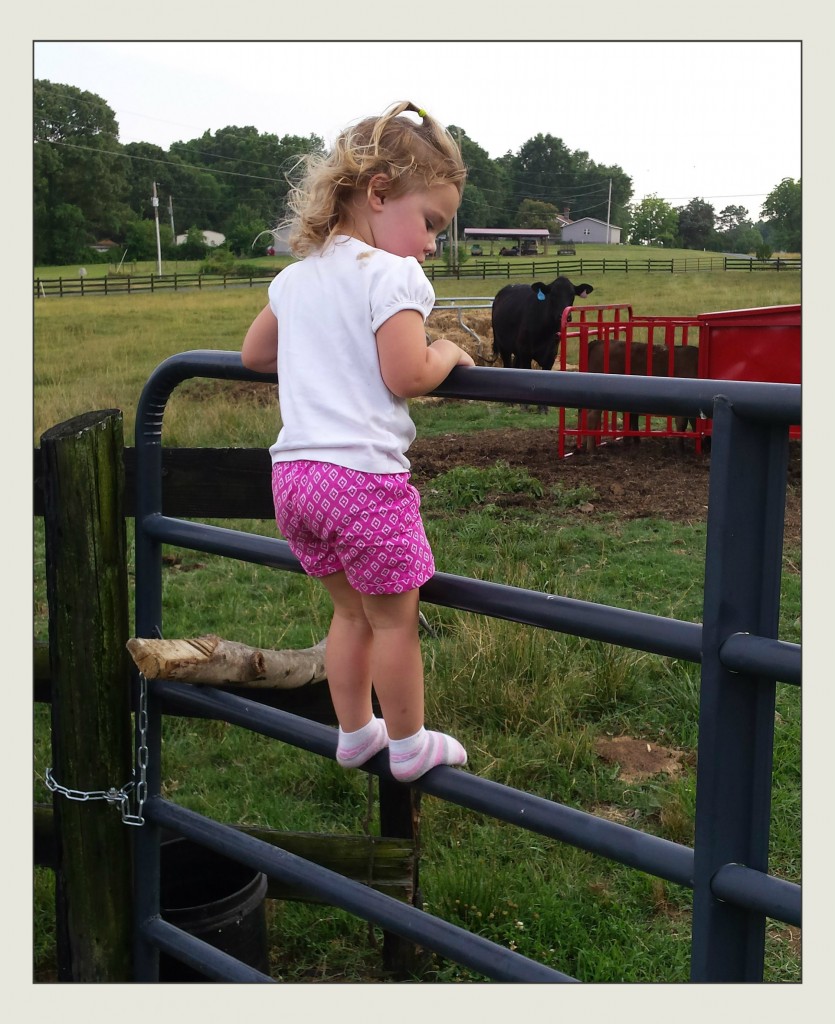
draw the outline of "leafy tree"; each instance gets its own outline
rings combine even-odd
[[[759,247],[763,245],[763,238],[759,231],[749,220],[740,225],[738,229],[730,234],[728,247],[730,251],[745,253],[747,254],[756,253]]]
[[[250,208],[242,205],[237,208],[226,224],[226,245],[230,252],[240,257],[253,257],[252,245],[255,238],[270,226]],[[265,236],[263,248],[256,254],[261,255],[266,247],[269,239]]]
[[[570,151],[560,138],[540,133],[522,146],[514,162],[514,173],[517,179],[513,184],[514,196],[518,196],[520,204],[523,198],[531,198],[552,202],[559,198],[560,192],[571,175],[573,170]]]
[[[208,247],[204,240],[201,228],[195,225],[189,228],[184,242],[177,246],[177,255],[179,259],[190,260],[201,259],[205,257],[208,251]]]
[[[57,85],[45,80],[36,80],[34,84],[33,105],[34,149],[33,159],[34,197],[34,234],[36,262],[49,263],[60,262],[53,239],[67,227],[66,210],[61,214],[62,224],[56,220],[58,210],[68,205],[78,208],[84,221],[88,242],[104,236],[118,234],[127,217],[125,164],[118,138],[118,125],[113,112],[104,100],[92,93],[67,85]]]
[[[128,226],[124,234],[124,243],[131,260],[155,260],[157,256],[156,224],[154,220],[146,220],[134,219]],[[162,254],[167,255],[171,254],[173,249],[173,237],[170,226],[160,221],[160,250]]]
[[[571,190],[573,173],[570,152],[562,140],[551,135],[540,133],[523,144],[516,155],[508,163],[508,174],[510,189],[510,209],[515,212],[523,201],[528,198],[547,202],[557,205],[563,202],[563,195],[566,190]]]
[[[802,237],[801,200],[802,194],[800,178],[796,181],[790,178],[784,178],[767,196],[761,210],[762,216],[766,217],[773,231],[776,244],[785,251],[796,252],[801,251]]]
[[[763,242],[762,234],[753,224],[749,218],[748,211],[745,207],[732,205],[723,209],[717,217],[717,229],[712,243],[709,247],[719,251],[736,252],[749,254],[754,253]]]
[[[163,217],[163,210],[167,205],[166,195],[171,193],[169,189],[163,191],[159,186],[163,179],[169,176],[169,159],[165,150],[158,146],[148,143],[141,142],[128,144],[123,147],[125,158],[125,173],[127,185],[126,196],[128,204],[136,217],[153,217],[153,208],[151,202],[154,182],[158,183],[158,194],[160,194],[160,216]]]
[[[319,137],[278,136],[268,133],[262,134],[252,126],[229,126],[214,133],[207,132],[198,139],[172,144],[171,151],[183,164],[189,166],[199,177],[195,182],[195,194],[179,201],[185,223],[199,223],[227,234],[228,223],[239,206],[244,205],[251,209],[270,227],[283,217],[285,198],[289,189],[287,175],[303,154],[323,151],[323,140]]]
[[[678,214],[673,207],[655,194],[651,194],[630,208],[631,225],[630,230],[630,240],[634,243],[643,243],[655,245],[671,245],[676,237],[678,225]]]
[[[233,254],[225,244],[211,249],[201,267],[201,273],[212,274],[227,274],[233,272],[235,267],[235,259]]]
[[[715,219],[714,207],[702,199],[693,198],[687,206],[678,209],[678,236],[682,247],[692,249],[705,249],[714,231]]]
[[[508,216],[510,209],[508,176],[505,170],[498,162],[491,160],[487,152],[470,138],[465,131],[452,124],[448,130],[458,142],[468,171],[467,181],[458,215],[459,228],[471,227],[504,226],[509,224]]]
[[[631,178],[617,165],[598,165],[583,151],[575,151],[572,156],[574,165],[573,194],[564,194],[564,206],[569,206],[572,219],[578,219],[587,216],[605,221],[608,213],[610,223],[625,227],[628,216],[628,206],[633,194]],[[609,183],[611,183],[611,202],[609,195]]]
[[[206,228],[214,226],[213,203],[217,197],[213,181],[201,182],[202,169],[189,167],[175,154],[171,154],[159,147],[145,142],[127,144],[123,149],[127,159],[128,199],[133,215],[143,219],[153,219],[154,211],[151,201],[155,182],[157,186],[160,219],[169,224],[174,221],[174,233],[178,233],[177,225],[202,222]]]
[[[51,211],[50,224],[50,246],[51,262],[57,265],[70,264],[87,261],[92,252],[89,245],[89,237],[84,216],[79,208],[71,204],[61,204]]]
[[[465,227],[477,227],[496,226],[499,222],[493,212],[494,208],[487,194],[477,186],[472,184],[468,181],[465,186],[461,204],[458,211],[458,218],[459,230],[462,234]]]
[[[520,205],[515,218],[515,226],[522,228],[546,228],[552,231],[558,231],[557,217],[560,211],[552,204],[526,198]]]
[[[740,205],[730,205],[721,210],[716,219],[716,226],[718,231],[725,233],[729,233],[735,230],[748,221],[749,213],[747,209]]]

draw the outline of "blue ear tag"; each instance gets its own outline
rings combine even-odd
[[[545,300],[545,295],[541,289],[540,288],[537,292],[537,296],[538,300],[543,301]]]

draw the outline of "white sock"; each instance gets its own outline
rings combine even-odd
[[[381,750],[388,744],[388,736],[384,721],[372,716],[371,720],[362,728],[353,732],[345,733],[340,726],[336,757],[337,761],[342,767],[349,768],[359,767]]]
[[[464,765],[467,761],[466,751],[456,739],[443,733],[427,731],[423,726],[415,735],[399,740],[390,740],[389,744],[391,772],[400,782],[412,782],[437,765]]]

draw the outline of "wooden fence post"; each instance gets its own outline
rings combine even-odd
[[[44,508],[52,699],[52,754],[51,784],[57,837],[56,890],[58,969],[59,981],[124,983],[132,980],[131,940],[132,936],[131,829],[122,822],[119,807],[98,794],[121,790],[131,781],[132,753],[130,661],[126,646],[129,622],[125,525],[123,511],[123,439],[121,411],[108,410],[84,414],[48,430],[41,439],[44,474]]]
[[[411,885],[413,905],[422,908],[422,897],[419,885],[420,833],[420,790],[380,776],[379,781],[380,832],[382,837],[406,839],[413,844],[414,854]],[[425,952],[420,950],[409,940],[389,932],[384,932],[383,951],[383,967],[400,978],[413,978],[424,970],[429,959]]]

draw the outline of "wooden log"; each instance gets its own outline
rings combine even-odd
[[[133,758],[130,697],[130,664],[126,651],[129,612],[125,525],[123,512],[122,417],[118,409],[87,413],[50,429],[41,438],[44,467],[46,567],[52,697],[52,777],[57,786],[53,798],[57,834],[56,891],[59,981],[124,983],[132,980],[131,863],[130,829],[123,824],[117,808],[104,799],[85,799],[78,795],[118,790],[130,783]]]
[[[148,679],[161,678],[213,686],[244,684],[250,687],[292,689],[325,679],[325,638],[312,648],[276,651],[254,648],[210,634],[198,638],[180,639],[131,638],[126,645],[138,669]]]

